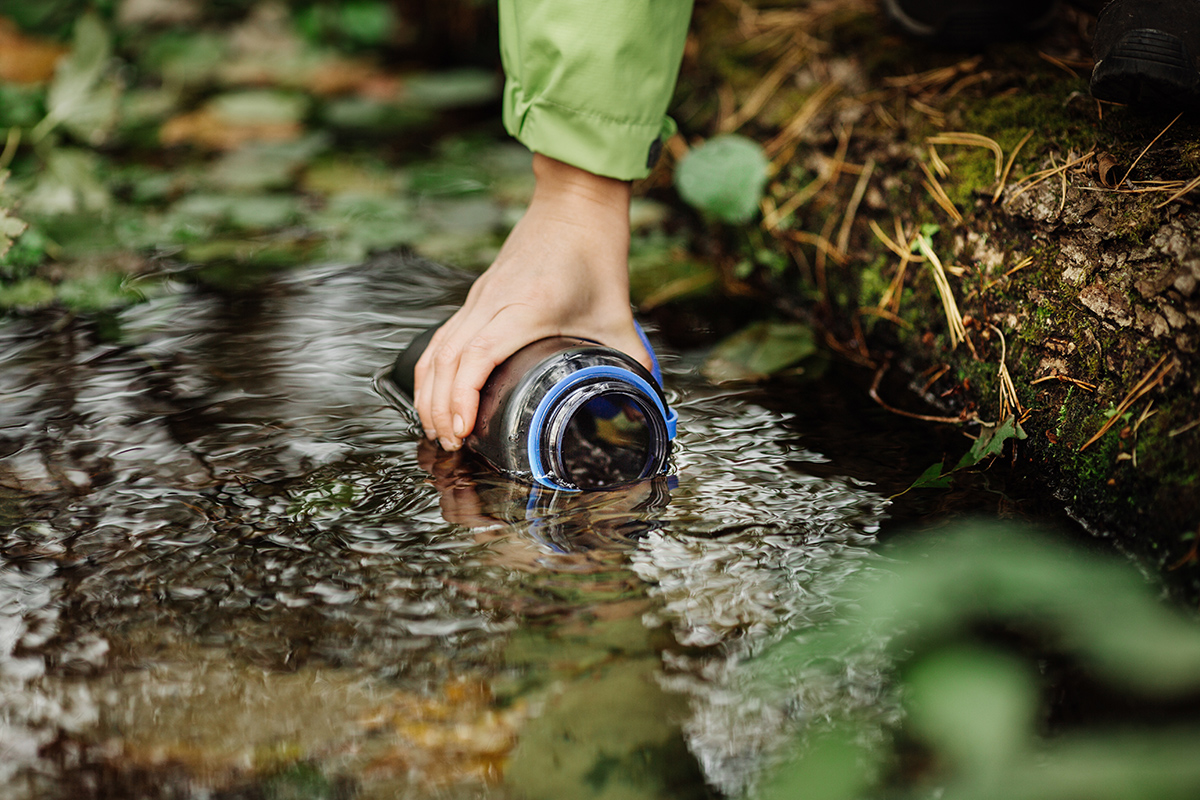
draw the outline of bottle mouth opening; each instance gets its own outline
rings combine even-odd
[[[668,454],[670,437],[661,411],[654,402],[629,384],[610,379],[580,385],[562,398],[550,415],[541,435],[542,462],[550,467],[549,475],[562,489],[597,490],[614,488],[656,475],[662,471]]]

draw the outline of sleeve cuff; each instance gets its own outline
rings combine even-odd
[[[666,116],[656,123],[646,123],[615,119],[541,99],[531,103],[525,101],[519,90],[510,84],[505,93],[503,116],[505,127],[511,135],[531,150],[599,175],[624,180],[633,180],[645,177],[654,166],[666,140],[676,129],[674,121]]]

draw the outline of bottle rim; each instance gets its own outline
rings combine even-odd
[[[529,429],[527,445],[532,477],[536,483],[555,490],[580,491],[580,487],[567,477],[562,457],[563,438],[569,423],[587,402],[601,396],[614,395],[626,398],[637,406],[645,419],[648,437],[646,457],[640,474],[618,484],[595,488],[613,488],[662,473],[666,467],[674,432],[675,413],[668,411],[658,391],[642,378],[631,371],[604,365],[593,365],[567,376],[546,393],[535,412]]]

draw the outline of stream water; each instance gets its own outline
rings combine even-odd
[[[662,353],[680,430],[672,475],[615,492],[574,495],[535,493],[421,441],[416,429],[372,391],[371,378],[418,330],[442,317],[465,293],[466,277],[427,262],[388,256],[363,265],[315,267],[282,274],[250,292],[228,295],[181,286],[121,314],[118,342],[102,342],[88,326],[56,317],[14,321],[0,334],[0,798],[107,797],[697,797],[745,792],[776,745],[810,714],[878,701],[878,676],[868,672],[794,698],[756,692],[739,665],[789,629],[836,624],[843,581],[875,562],[873,543],[892,513],[889,496],[939,456],[885,415],[824,387],[790,403],[703,382],[694,357]]]

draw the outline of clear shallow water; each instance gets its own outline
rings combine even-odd
[[[0,797],[693,797],[746,791],[774,746],[803,719],[828,707],[877,703],[874,674],[853,676],[838,688],[767,698],[751,687],[739,664],[790,628],[835,623],[840,585],[869,565],[890,502],[871,480],[894,481],[896,443],[867,420],[849,455],[812,450],[813,442],[839,440],[817,419],[765,408],[754,395],[706,386],[691,359],[663,353],[680,424],[674,475],[616,492],[576,496],[533,493],[419,441],[416,430],[372,391],[371,378],[417,331],[445,315],[465,292],[464,276],[424,262],[389,257],[356,267],[320,267],[294,272],[235,298],[184,289],[124,312],[122,344],[100,344],[81,325],[43,320],[10,323],[0,336]]]

